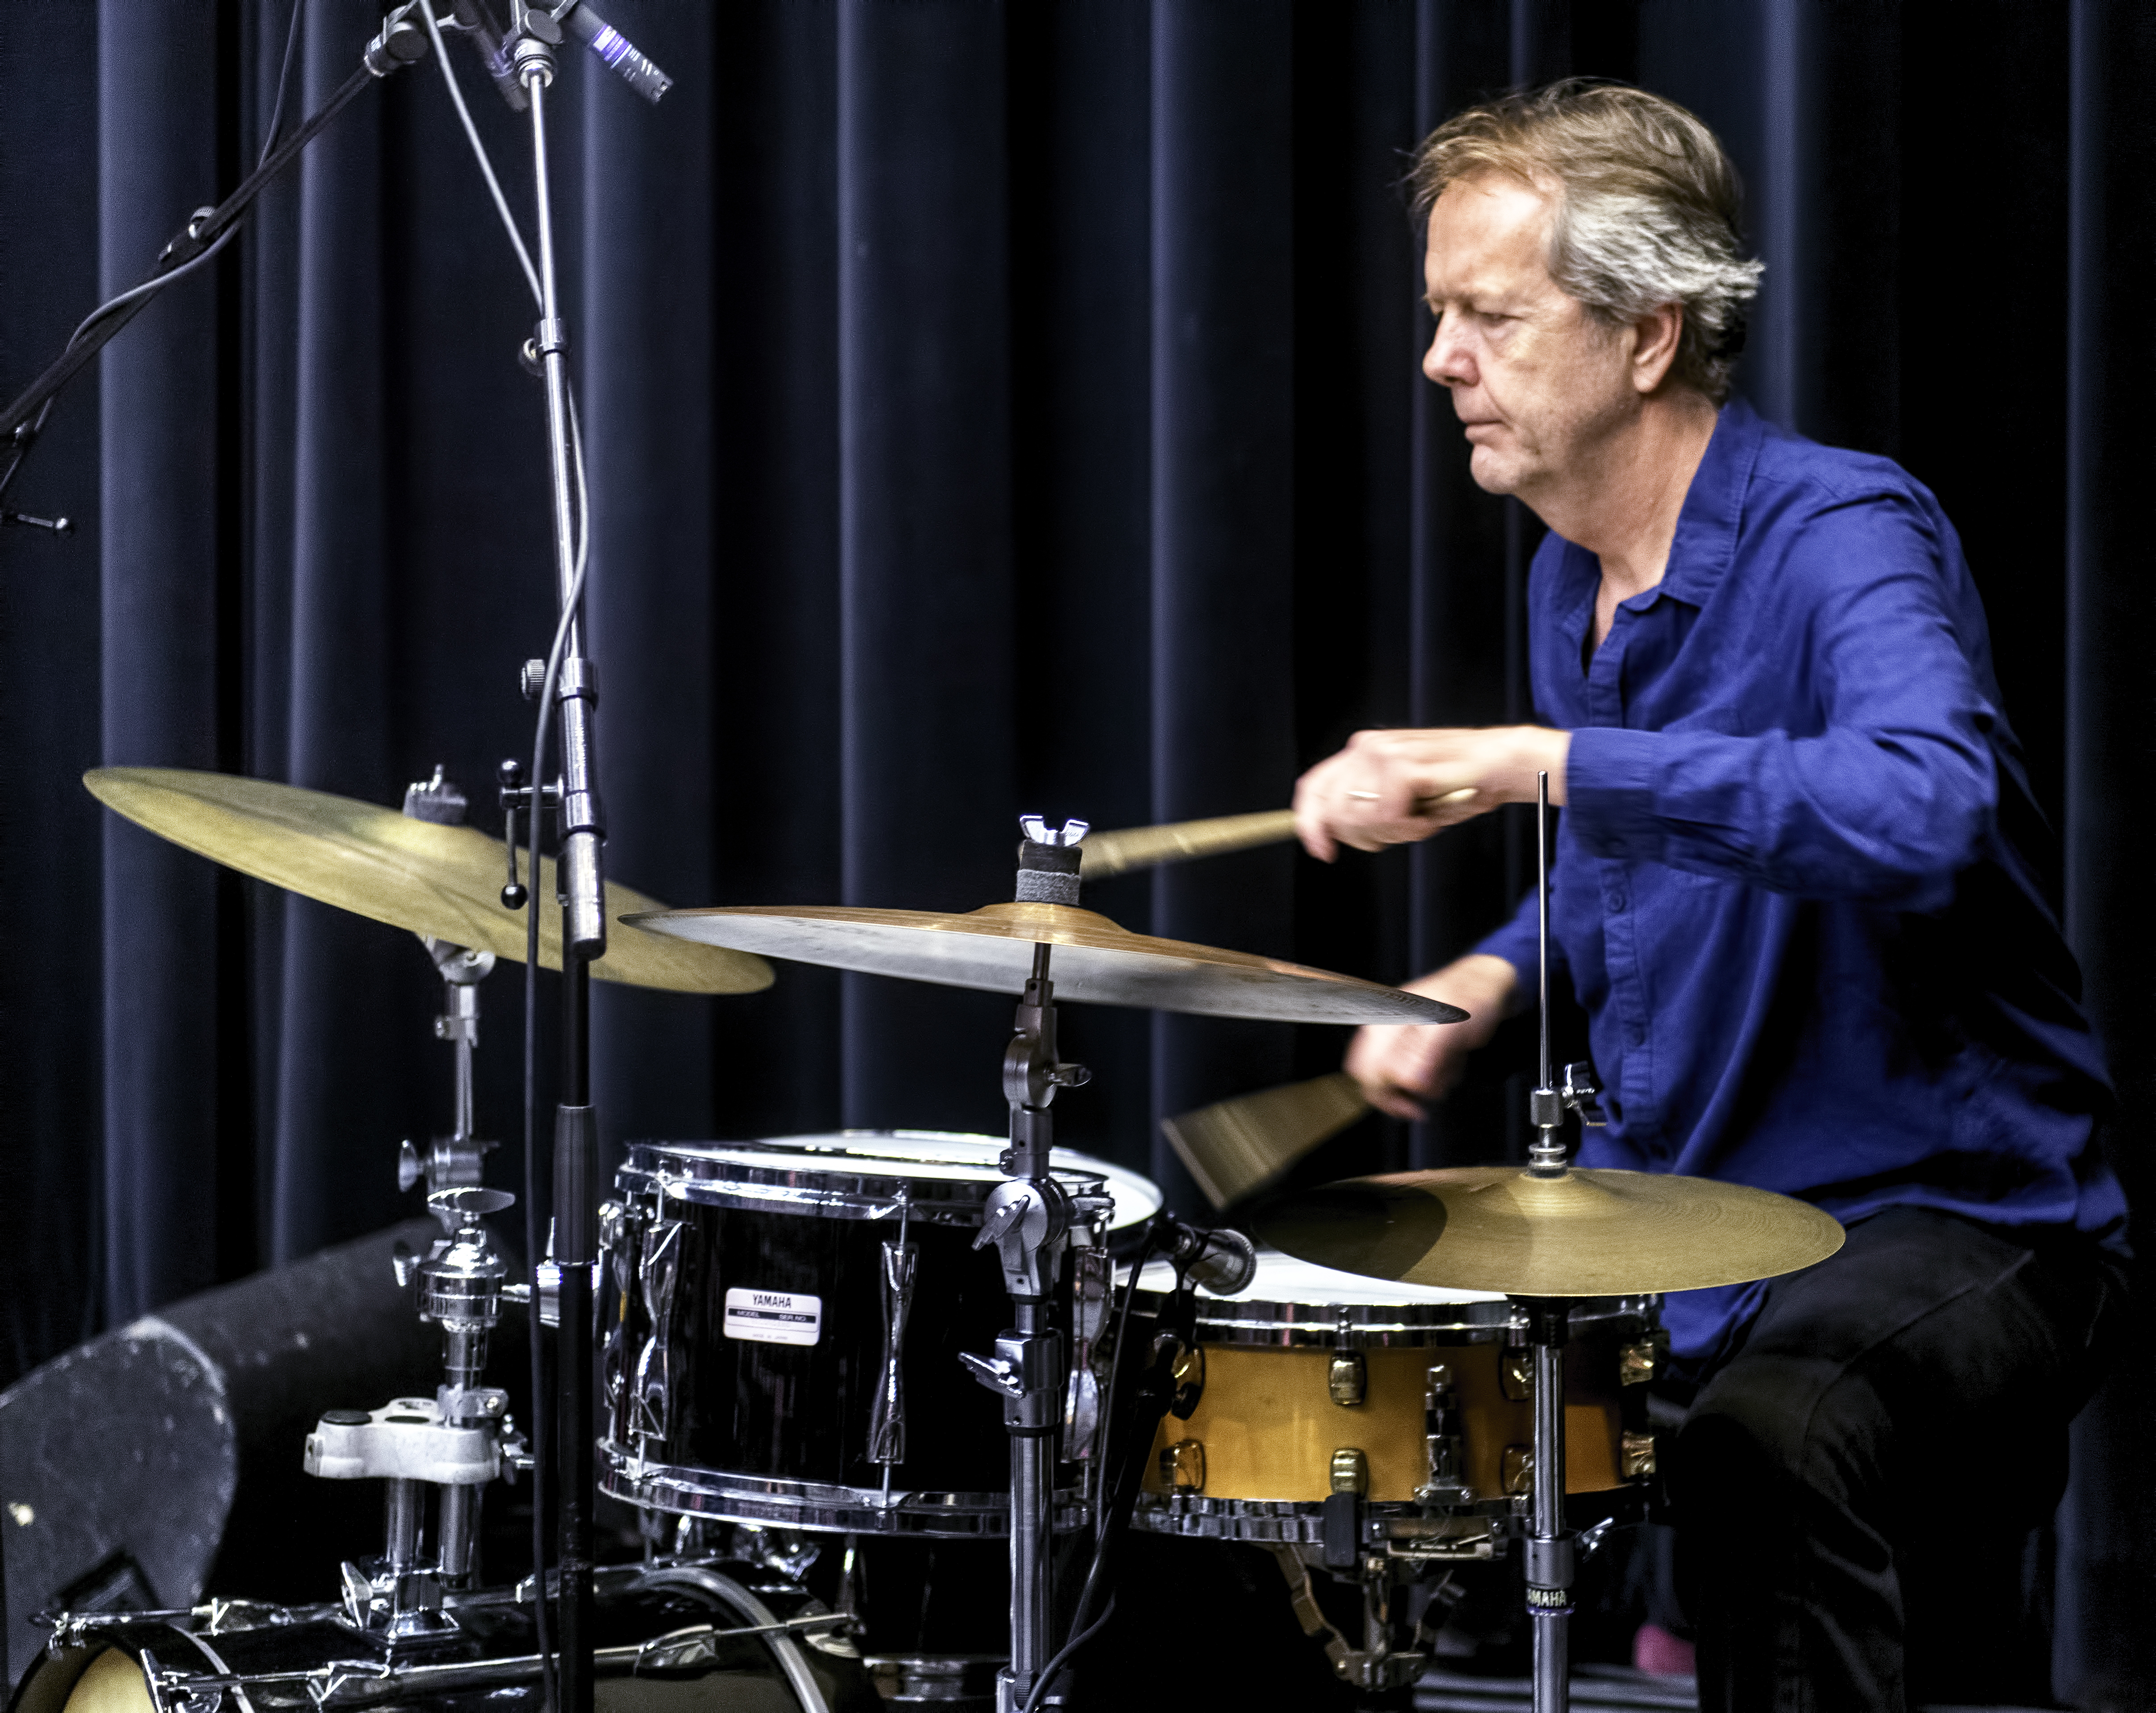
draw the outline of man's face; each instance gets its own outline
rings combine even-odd
[[[1551,203],[1543,193],[1512,177],[1491,173],[1454,183],[1441,194],[1430,216],[1425,264],[1425,290],[1438,329],[1422,366],[1426,377],[1448,388],[1471,448],[1471,472],[1481,488],[1532,501],[1537,493],[1587,474],[1599,441],[1629,417],[1640,402],[1629,371],[1632,337],[1598,321],[1550,279],[1545,259]]]

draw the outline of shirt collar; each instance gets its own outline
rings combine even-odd
[[[1712,596],[1733,560],[1745,495],[1765,432],[1763,423],[1747,401],[1733,397],[1720,408],[1715,429],[1686,493],[1662,580],[1623,604],[1643,611],[1665,594],[1698,608]],[[1600,581],[1599,564],[1594,555],[1568,540],[1563,545],[1561,576],[1565,588],[1553,604],[1558,623],[1576,658],[1582,648]]]
[[[1697,608],[1706,604],[1734,558],[1745,495],[1763,437],[1763,425],[1749,403],[1734,397],[1722,407],[1712,436],[1690,485],[1676,527],[1664,576],[1656,590]]]

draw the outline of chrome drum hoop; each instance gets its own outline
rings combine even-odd
[[[880,1133],[864,1133],[861,1153],[765,1141],[701,1145],[634,1141],[614,1176],[618,1192],[721,1208],[860,1220],[896,1219],[903,1208],[910,1220],[928,1224],[978,1228],[988,1195],[1005,1179],[1000,1172],[982,1167],[979,1176],[939,1176],[928,1169],[938,1162],[878,1157],[869,1146]],[[1105,1229],[1113,1208],[1106,1177],[1059,1168],[1054,1176],[1073,1198],[1077,1227]]]
[[[1217,1298],[1200,1294],[1196,1298],[1196,1330],[1201,1343],[1269,1347],[1348,1347],[1438,1346],[1466,1343],[1527,1344],[1526,1311],[1510,1300],[1383,1304],[1327,1304]],[[1659,1295],[1581,1299],[1572,1305],[1569,1324],[1574,1335],[1591,1331],[1624,1330],[1628,1321],[1643,1329],[1659,1326],[1661,1304]],[[1168,1294],[1141,1288],[1132,1305],[1133,1314],[1158,1314],[1167,1305]]]
[[[1324,1503],[1212,1498],[1183,1492],[1171,1495],[1141,1491],[1130,1522],[1132,1529],[1150,1533],[1261,1544],[1322,1545]],[[1364,1531],[1363,1546],[1386,1541],[1411,1541],[1427,1545],[1453,1540],[1463,1544],[1504,1531],[1517,1507],[1511,1500],[1471,1501],[1434,1510],[1404,1502],[1364,1502],[1360,1509]]]
[[[973,1493],[854,1487],[653,1463],[603,1442],[598,1485],[603,1493],[641,1509],[737,1523],[813,1531],[960,1539],[1002,1538],[1008,1536],[1010,1501],[1008,1492]],[[1066,1488],[1057,1494],[1054,1526],[1061,1532],[1088,1526],[1091,1513],[1081,1490]]]

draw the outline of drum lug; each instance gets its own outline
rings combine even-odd
[[[917,1278],[919,1245],[911,1242],[886,1239],[880,1245],[880,1282],[884,1316],[883,1367],[871,1413],[869,1439],[869,1460],[886,1466],[902,1463],[905,1458],[906,1429],[902,1365],[903,1345]]]
[[[634,1365],[630,1410],[641,1449],[647,1454],[653,1444],[665,1444],[670,1426],[668,1413],[671,1387],[670,1357],[672,1315],[685,1228],[681,1222],[654,1218],[646,1227],[638,1261],[639,1293],[649,1327],[649,1337]]]
[[[611,1422],[610,1439],[626,1444],[630,1427],[628,1406],[635,1346],[634,1314],[641,1245],[649,1216],[638,1204],[609,1200],[599,1208],[599,1321],[604,1331],[601,1372]]]
[[[1649,1336],[1623,1345],[1619,1352],[1619,1383],[1626,1387],[1650,1383],[1658,1377],[1668,1355],[1668,1336],[1666,1331],[1656,1327]]]
[[[1335,1343],[1327,1375],[1328,1393],[1333,1404],[1345,1408],[1359,1407],[1366,1400],[1368,1382],[1367,1362],[1361,1351],[1351,1344],[1352,1329],[1348,1313],[1342,1311],[1335,1331]]]
[[[1651,1477],[1656,1473],[1656,1446],[1654,1433],[1628,1429],[1622,1433],[1620,1441],[1620,1475],[1627,1480],[1641,1480]]]
[[[1174,1492],[1202,1493],[1205,1481],[1205,1460],[1204,1443],[1194,1439],[1184,1439],[1164,1447],[1158,1454],[1162,1485]]]
[[[1461,1426],[1451,1370],[1447,1364],[1435,1364],[1429,1369],[1425,1402],[1425,1441],[1428,1480],[1416,1496],[1422,1503],[1458,1503],[1468,1496],[1465,1476]]]
[[[1170,1371],[1173,1387],[1169,1412],[1177,1420],[1188,1421],[1203,1398],[1206,1382],[1206,1361],[1203,1345],[1178,1340]]]
[[[1066,1403],[1063,1455],[1074,1461],[1090,1462],[1096,1450],[1101,1423],[1100,1382],[1094,1367],[1106,1321],[1110,1269],[1106,1251],[1096,1247],[1079,1247],[1073,1249],[1073,1362]]]

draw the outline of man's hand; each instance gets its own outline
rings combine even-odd
[[[1346,748],[1301,776],[1294,798],[1298,836],[1312,855],[1330,862],[1342,843],[1365,851],[1418,840],[1508,802],[1534,802],[1537,772],[1549,772],[1551,803],[1562,803],[1569,734],[1536,726],[1477,729],[1373,730],[1358,732]]]
[[[1406,986],[1406,990],[1447,1001],[1471,1013],[1466,1022],[1443,1025],[1394,1024],[1363,1026],[1352,1040],[1343,1066],[1373,1106],[1398,1118],[1418,1121],[1426,1116],[1426,1105],[1443,1097],[1461,1076],[1468,1054],[1490,1040],[1507,1012],[1518,981],[1512,966],[1506,960],[1489,955],[1472,954]]]

